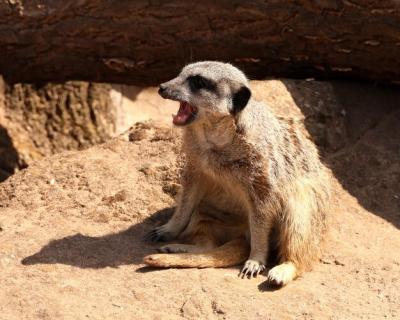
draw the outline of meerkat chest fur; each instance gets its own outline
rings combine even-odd
[[[200,125],[190,129],[185,136],[186,153],[190,153],[191,157],[195,158],[200,170],[202,170],[213,176],[223,176],[230,175],[232,167],[237,167],[244,163],[248,156],[245,151],[245,145],[246,143],[237,131],[237,127],[232,117],[224,117],[215,119],[209,119]]]
[[[268,180],[268,170],[265,170],[266,166],[266,159],[258,152],[256,147],[249,141],[248,136],[238,127],[234,118],[230,116],[225,118],[213,119],[219,121],[208,121],[199,125],[187,129],[184,135],[184,151],[190,159],[193,168],[213,183],[210,184],[218,186],[218,190],[223,190],[225,199],[229,199],[230,203],[237,203],[237,209],[231,211],[238,213],[243,212],[242,208],[249,206],[249,199],[254,192],[268,189],[270,184]],[[224,206],[229,203],[224,201]]]
[[[221,117],[215,119],[211,118],[204,121],[201,125],[194,128],[194,134],[193,138],[202,153],[215,152],[221,151],[231,147],[231,145],[235,137],[235,123],[231,117]]]

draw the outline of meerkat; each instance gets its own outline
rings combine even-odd
[[[316,147],[293,121],[285,121],[274,115],[266,105],[253,99],[248,80],[242,71],[230,64],[221,62],[205,61],[187,65],[176,78],[160,85],[159,94],[164,98],[180,101],[179,112],[173,116],[173,124],[183,128],[183,151],[186,157],[186,163],[182,175],[182,190],[175,213],[167,223],[150,231],[146,236],[147,240],[169,242],[176,239],[179,243],[163,245],[157,254],[146,256],[143,261],[148,265],[160,267],[223,267],[245,263],[239,274],[242,277],[255,277],[266,268],[267,259],[271,250],[276,250],[278,264],[268,271],[267,279],[276,285],[285,285],[305,271],[310,270],[314,262],[319,258],[326,231],[330,189],[327,169],[320,161]]]

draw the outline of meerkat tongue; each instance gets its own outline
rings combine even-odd
[[[193,111],[192,112],[192,107],[186,102],[180,102],[180,106],[177,114],[175,115],[173,115],[173,123],[176,125],[183,125],[187,123],[191,116]]]

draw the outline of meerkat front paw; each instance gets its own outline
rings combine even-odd
[[[257,277],[259,273],[260,273],[265,270],[265,268],[264,264],[258,261],[249,259],[249,260],[246,261],[240,273],[239,272],[239,277],[244,278],[244,277],[248,277],[249,279],[252,277]]]
[[[176,237],[176,234],[172,232],[168,229],[167,225],[163,225],[153,229],[146,234],[144,238],[145,241],[150,242],[157,242],[162,241],[164,242],[172,240]]]

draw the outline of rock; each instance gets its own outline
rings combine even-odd
[[[179,189],[179,173],[184,161],[179,152],[181,142],[180,130],[171,128],[170,124],[150,122],[139,123],[122,135],[86,149],[62,152],[35,162],[0,184],[0,225],[2,229],[0,247],[0,293],[1,317],[10,320],[41,316],[53,319],[79,319],[88,316],[97,319],[180,319],[184,316],[189,319],[247,319],[263,317],[268,319],[313,318],[367,318],[372,314],[380,319],[387,313],[399,319],[400,285],[396,271],[399,267],[398,249],[400,245],[400,202],[392,196],[400,194],[398,152],[400,144],[398,92],[364,85],[352,85],[327,82],[289,80],[253,82],[254,95],[264,98],[281,117],[295,118],[319,145],[323,161],[330,165],[333,173],[334,196],[330,238],[322,261],[314,269],[279,291],[265,284],[265,275],[251,280],[238,279],[238,268],[214,269],[149,269],[142,264],[142,257],[155,251],[158,245],[143,242],[143,237],[152,227],[165,223],[174,210],[174,198]],[[327,138],[336,125],[343,129]],[[386,166],[375,160],[385,158]]]
[[[111,86],[104,84],[96,84],[81,82],[69,82],[62,84],[47,84],[40,86],[25,84],[6,85],[0,78],[0,178],[5,178],[16,170],[26,167],[34,161],[41,159],[46,156],[67,150],[83,149],[95,144],[103,142],[113,136],[116,130],[116,106],[111,101],[110,94]]]

